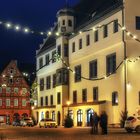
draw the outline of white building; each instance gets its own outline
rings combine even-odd
[[[39,122],[44,117],[52,118],[58,122],[61,126],[69,108],[69,112],[74,121],[74,126],[85,126],[89,125],[90,116],[95,110],[99,115],[104,109],[108,115],[108,124],[116,124],[120,123],[120,115],[122,111],[128,111],[128,115],[132,115],[138,112],[140,105],[140,92],[139,81],[140,64],[139,60],[140,52],[140,42],[138,38],[140,35],[140,12],[139,8],[140,2],[139,0],[114,0],[113,2],[109,0],[106,6],[105,2],[99,7],[94,6],[89,3],[91,9],[87,8],[87,12],[91,11],[86,18],[86,12],[82,14],[82,10],[73,10],[69,8],[65,8],[58,11],[57,16],[58,21],[56,25],[48,34],[47,38],[41,46],[36,55],[37,61],[37,71],[38,93],[38,105],[34,111],[34,115]],[[56,61],[53,57],[56,52],[61,56],[62,60]],[[70,101],[70,106],[67,105],[67,101]],[[92,7],[96,7],[96,10],[92,9]]]

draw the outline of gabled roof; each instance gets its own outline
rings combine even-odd
[[[75,17],[76,22],[75,23],[75,31],[76,31],[83,27],[90,21],[94,22],[96,20],[100,18],[106,14],[109,13],[115,9],[123,5],[123,0],[81,0],[79,4],[76,5],[73,9],[75,13],[74,15]],[[37,52],[37,56],[38,55],[42,53],[47,50],[56,45],[56,39],[55,32],[57,32],[57,24],[53,29],[51,33],[55,35],[48,36],[44,43],[41,47]],[[61,14],[63,14],[63,10],[64,9],[60,10]]]

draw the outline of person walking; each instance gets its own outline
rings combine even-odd
[[[105,111],[102,111],[101,115],[100,116],[100,126],[102,129],[102,134],[105,135],[108,133],[107,128],[108,121],[108,117]]]
[[[90,117],[90,123],[91,129],[90,134],[93,134],[93,114],[91,114]]]
[[[99,117],[96,112],[94,112],[93,119],[93,134],[98,134],[98,127]]]

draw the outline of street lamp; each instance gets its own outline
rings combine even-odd
[[[69,115],[69,109],[70,101],[67,101],[68,111],[68,117]]]

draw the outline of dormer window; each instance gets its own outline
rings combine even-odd
[[[13,78],[10,78],[9,80],[9,84],[13,84]]]

